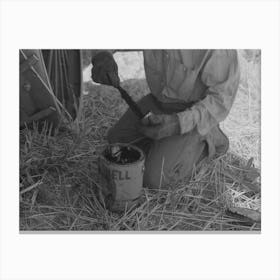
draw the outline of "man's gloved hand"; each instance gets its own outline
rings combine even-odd
[[[164,114],[160,115],[151,114],[148,116],[141,120],[141,124],[138,126],[138,130],[143,134],[149,138],[151,138],[155,140],[157,140],[174,135],[176,135],[180,134],[180,128],[179,119],[177,115],[176,114],[168,115]]]
[[[94,82],[103,84],[107,85],[118,86],[120,82],[118,74],[118,67],[114,59],[112,54],[106,51],[102,51],[95,55],[92,59],[92,64],[93,66],[91,71],[92,75],[91,77]]]

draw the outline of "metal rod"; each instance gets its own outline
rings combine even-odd
[[[54,88],[55,94],[58,98],[58,99],[62,100],[59,97],[59,95],[57,87],[57,80],[58,82],[57,73],[57,52],[58,51],[54,50],[54,67],[53,71],[54,75]]]
[[[49,79],[51,76],[51,70],[53,59],[53,50],[50,50],[49,54],[48,67],[47,71]]]
[[[69,93],[69,88],[70,88],[68,76],[67,60],[66,54],[63,50],[62,60],[63,62],[63,73],[65,80],[65,90],[68,97],[70,96]]]
[[[63,73],[62,71],[63,67],[61,58],[62,54],[62,51],[58,50],[58,60],[59,76],[59,86],[61,94],[62,103],[65,107],[65,99],[63,83]]]

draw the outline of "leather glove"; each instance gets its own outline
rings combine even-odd
[[[164,114],[160,115],[151,114],[148,116],[141,120],[141,124],[138,126],[138,130],[143,134],[149,138],[151,138],[155,140],[158,140],[167,137],[180,134],[180,128],[179,119],[177,115],[176,114],[168,115]]]
[[[106,51],[102,51],[95,55],[92,59],[92,64],[93,66],[91,72],[92,76],[91,77],[94,82],[112,86],[118,86],[120,82],[120,80],[118,74],[118,67],[114,59],[112,54]]]

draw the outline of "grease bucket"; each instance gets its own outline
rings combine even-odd
[[[144,162],[145,159],[144,154],[138,147],[132,145],[118,144],[113,144],[106,147],[99,158],[99,167],[100,181],[102,189],[102,193],[105,203],[105,205],[109,210],[118,212],[121,211],[128,210],[138,204],[143,191],[143,184]]]

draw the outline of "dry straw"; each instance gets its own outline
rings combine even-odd
[[[106,144],[106,134],[108,130],[119,118],[127,107],[120,98],[116,90],[106,87],[93,86],[89,83],[87,89],[95,93],[82,96],[82,105],[76,121],[51,135],[46,126],[40,131],[35,125],[34,130],[26,129],[22,130],[20,136],[20,230],[71,230],[75,231],[96,230],[117,231],[121,230],[138,231],[255,231],[261,230],[260,215],[260,207],[261,203],[259,170],[253,166],[252,160],[244,159],[231,153],[210,162],[205,161],[194,169],[190,182],[183,181],[171,186],[157,190],[144,189],[141,204],[138,208],[128,209],[122,214],[111,213],[104,207],[104,203],[100,195],[99,175],[97,165],[97,159],[100,152]],[[125,86],[129,87],[129,92],[147,92],[145,82],[128,81]]]

